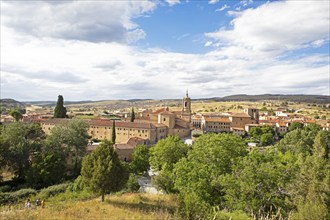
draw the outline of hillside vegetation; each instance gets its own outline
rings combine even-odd
[[[128,219],[146,220],[163,219],[179,219],[177,212],[177,208],[178,206],[176,197],[172,195],[156,195],[133,193],[127,193],[120,195],[111,195],[106,197],[104,203],[100,202],[99,198],[84,201],[80,200],[76,201],[61,199],[62,194],[52,198],[48,201],[46,199],[46,204],[45,208],[37,208],[33,207],[29,209],[24,208],[8,211],[8,206],[0,212],[0,219],[16,220],[17,219],[31,220],[46,219],[109,219],[114,220],[119,219],[123,220]]]

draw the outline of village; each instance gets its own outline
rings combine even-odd
[[[250,107],[233,112],[194,112],[192,108],[192,101],[187,91],[178,108],[172,110],[169,106],[152,109],[146,109],[140,108],[136,110],[129,111],[101,112],[95,117],[83,117],[83,120],[89,125],[88,132],[90,139],[87,149],[88,153],[94,151],[102,140],[112,140],[113,128],[115,128],[116,139],[114,145],[120,159],[131,162],[133,150],[137,145],[142,144],[146,145],[150,147],[155,144],[160,140],[170,136],[178,136],[188,144],[192,144],[194,140],[203,134],[210,133],[231,133],[248,139],[251,128],[267,126],[271,127],[273,131],[273,140],[277,141],[287,133],[291,124],[294,123],[299,124],[303,127],[309,124],[319,124],[322,130],[330,131],[330,120],[314,119],[299,113],[293,112],[284,107],[279,107],[272,111],[267,111],[261,110],[255,107]],[[65,121],[72,120],[72,118],[78,118],[83,114],[80,112],[68,112],[69,118],[53,118],[53,112],[45,113],[39,113],[31,111],[23,115],[22,121],[30,123],[39,123],[46,134],[50,134],[53,127]],[[1,123],[9,123],[14,121],[13,117],[9,115],[1,115]],[[252,141],[247,145],[252,146],[256,146],[259,144]]]

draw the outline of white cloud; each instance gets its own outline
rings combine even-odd
[[[7,27],[15,30],[20,33],[31,35],[38,37],[48,37],[66,39],[82,40],[94,42],[130,42],[138,40],[144,37],[143,30],[139,29],[137,24],[132,22],[132,18],[142,16],[153,11],[157,5],[153,2],[149,1],[131,1],[133,2],[124,1],[120,2],[116,1],[99,1],[95,2],[81,1],[65,1],[55,4],[53,2],[39,1],[31,1],[27,4],[24,2],[11,2],[7,1],[2,3],[2,24]]]
[[[218,0],[209,0],[209,2],[207,3],[211,4],[215,4],[220,1]]]
[[[259,51],[267,51],[273,54],[281,53],[281,52],[303,48],[318,40],[329,40],[329,4],[325,1],[314,2],[304,1],[287,1],[285,2],[274,2],[265,4],[255,9],[248,9],[242,12],[232,21],[233,27],[231,30],[220,30],[216,32],[205,34],[207,36],[232,45],[237,45]]]
[[[180,0],[166,0],[166,1],[169,5],[170,6],[177,5],[175,4],[180,4]]]
[[[278,2],[268,4],[256,9],[247,9],[233,19],[233,30],[222,30],[208,35],[213,39],[206,42],[204,46],[212,46],[213,51],[203,54],[189,54],[170,52],[160,48],[152,48],[142,49],[115,41],[100,42],[58,37],[48,34],[46,30],[41,37],[37,34],[31,35],[21,34],[30,32],[14,28],[3,21],[1,28],[1,98],[9,97],[21,100],[56,100],[58,94],[62,94],[66,100],[87,100],[145,98],[181,98],[187,87],[192,98],[222,96],[241,93],[251,94],[272,93],[280,93],[329,94],[329,54],[307,55],[303,54],[295,58],[283,58],[286,48],[282,49],[278,44],[288,45],[292,48],[299,48],[309,46],[320,46],[329,43],[326,36],[327,30],[323,30],[325,20],[329,18],[320,7],[306,7],[304,17],[297,12],[302,10],[302,6],[291,6],[295,3]],[[123,35],[126,40],[142,38],[146,33],[128,18],[127,22],[118,22],[126,29]],[[272,50],[266,50],[264,45],[274,45]],[[287,9],[283,6],[290,7],[292,16],[288,16]],[[39,29],[50,28],[46,25],[39,24],[44,27],[31,27]],[[272,12],[281,8],[282,14]],[[38,14],[35,26],[40,23]],[[279,53],[283,56],[273,56]],[[44,10],[36,8],[38,12]],[[271,20],[270,15],[275,16]],[[21,26],[25,22],[20,21]],[[285,35],[288,39],[280,36]],[[271,36],[273,33],[277,38]],[[135,15],[140,16],[141,12]]]
[[[203,45],[206,47],[211,46],[212,45],[212,41],[208,41]]]
[[[253,0],[243,0],[239,2],[241,3],[240,4],[244,7],[245,7],[253,3]]]
[[[226,9],[230,8],[230,6],[229,6],[226,4],[224,5],[220,8],[215,11],[220,12]]]

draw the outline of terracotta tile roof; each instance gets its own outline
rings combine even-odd
[[[286,127],[286,123],[282,121],[278,122],[277,121],[278,126],[282,127]]]
[[[156,127],[168,127],[164,124],[160,123],[154,123],[152,124]]]
[[[235,113],[231,114],[231,117],[242,117],[249,118],[251,117],[247,114],[243,113]]]
[[[119,121],[115,121],[115,126],[118,127],[138,128],[152,129],[156,127],[151,123],[145,123],[133,122]],[[109,127],[113,125],[113,121],[112,120],[100,119],[90,119],[88,120],[84,120],[91,126],[109,126]]]
[[[188,129],[188,128],[178,125],[176,125],[175,124],[174,129]]]
[[[134,149],[135,146],[132,146],[128,144],[115,144],[114,147],[115,149],[124,150],[130,150]]]
[[[154,111],[154,112],[151,113],[153,114],[158,114],[164,111],[166,111],[166,107],[159,109]]]
[[[131,122],[119,121],[115,121],[115,126],[118,127],[138,128],[150,129],[154,129],[156,127],[151,123],[145,123]],[[88,122],[87,123],[91,126],[105,126],[112,127],[113,123],[113,120],[105,119],[86,119],[82,121]],[[47,120],[41,123],[48,124],[58,124],[67,121],[71,120],[69,119],[56,118],[54,119]]]
[[[165,115],[172,115],[174,114],[168,111],[165,110],[162,112],[158,114]]]
[[[128,145],[133,146],[137,146],[137,145],[142,143],[143,144],[145,140],[141,138],[137,137],[131,137],[127,142]]]
[[[219,117],[221,118],[217,117],[209,117],[205,118],[205,121],[208,122],[222,122],[227,123],[231,122],[229,118],[225,117]]]

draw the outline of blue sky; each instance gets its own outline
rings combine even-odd
[[[330,14],[328,1],[310,1],[306,0],[286,1],[224,1],[220,0],[191,1],[168,0],[160,1],[1,1],[1,98],[13,98],[21,101],[28,100],[55,100],[60,93],[67,100],[88,100],[151,98],[155,99],[178,98],[184,95],[187,88],[192,98],[213,97],[221,97],[234,94],[262,94],[266,93],[287,94],[316,94],[329,95],[330,74],[329,59],[330,50],[329,39]]]

